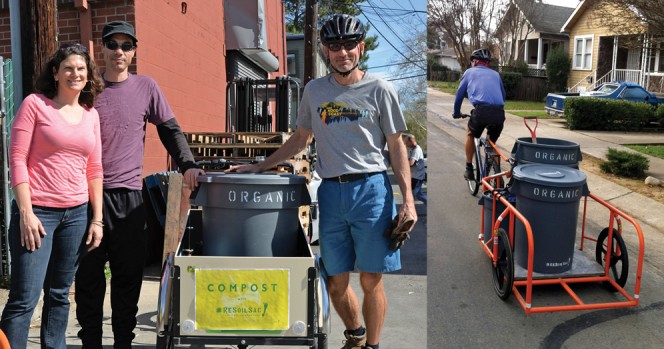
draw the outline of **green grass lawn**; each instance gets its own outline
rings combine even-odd
[[[624,145],[629,148],[645,154],[663,159],[664,159],[664,145],[660,144],[657,144],[653,145]]]
[[[456,92],[458,88],[459,82],[450,82],[432,81],[428,81],[428,83],[429,87],[433,88],[442,92],[452,94],[456,94]]]
[[[507,100],[505,104],[505,110],[510,111],[518,110],[523,111],[544,111],[544,103],[542,102],[527,101]]]

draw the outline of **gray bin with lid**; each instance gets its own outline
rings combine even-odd
[[[582,155],[580,147],[577,143],[558,139],[548,138],[536,138],[536,143],[533,143],[531,137],[521,137],[516,140],[511,153],[515,161],[516,165],[523,164],[534,163],[569,166],[578,169],[578,164],[582,159]]]
[[[514,180],[511,190],[516,196],[516,204],[520,213],[527,219],[531,226],[534,245],[534,272],[549,274],[561,273],[569,270],[572,265],[579,207],[581,197],[588,194],[585,174],[581,171],[570,167],[564,166],[537,164],[516,165],[512,173]],[[515,260],[522,268],[527,268],[528,246],[528,239],[524,224],[519,220],[515,220]]]
[[[255,256],[278,257],[295,256],[297,247],[297,236],[299,229],[299,206],[311,204],[306,184],[306,179],[302,176],[286,174],[262,174],[210,173],[198,177],[199,188],[190,200],[192,204],[202,206],[203,254],[210,256]]]
[[[482,197],[478,203],[483,206],[484,223],[483,228],[484,241],[485,243],[491,239],[493,223],[492,219],[493,201],[493,194],[488,190],[483,193]],[[496,199],[496,219],[507,207],[498,199]],[[516,197],[510,193],[504,193],[503,196],[512,206],[516,206]],[[509,216],[508,214],[499,226],[507,232],[509,228]]]

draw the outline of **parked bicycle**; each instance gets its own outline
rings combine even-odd
[[[500,173],[501,173],[501,167],[500,154],[495,150],[496,146],[489,138],[488,134],[484,134],[481,138],[475,138],[475,155],[473,158],[473,167],[474,179],[467,179],[468,187],[471,195],[475,196],[478,192],[482,184],[481,182],[483,178]],[[502,182],[499,176],[488,182],[494,189],[502,187]],[[461,116],[463,119],[471,116],[467,114],[462,114]]]

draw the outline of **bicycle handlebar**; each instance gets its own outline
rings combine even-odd
[[[452,116],[454,119],[465,118],[469,118],[470,116],[469,114],[465,114],[461,113],[463,114],[456,114],[458,115],[452,114]]]

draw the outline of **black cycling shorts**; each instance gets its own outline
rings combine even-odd
[[[473,136],[477,138],[481,137],[484,130],[486,127],[490,140],[495,143],[498,139],[503,129],[503,125],[505,120],[505,114],[503,106],[495,105],[477,105],[474,110],[472,110],[470,119],[468,122],[468,128]]]

